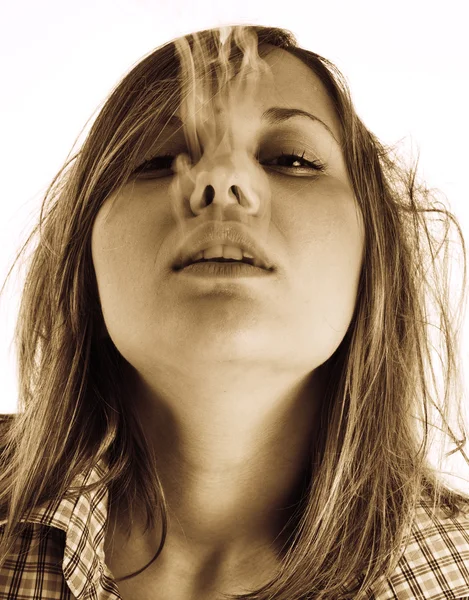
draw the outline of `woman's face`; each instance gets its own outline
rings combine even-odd
[[[170,205],[169,187],[174,176],[168,168],[151,178],[132,180],[119,194],[108,198],[99,211],[92,230],[92,255],[103,313],[108,332],[120,353],[138,370],[149,372],[155,365],[208,380],[236,367],[247,373],[264,367],[306,373],[311,372],[330,357],[342,341],[353,315],[364,248],[363,216],[356,203],[339,143],[341,138],[338,121],[322,83],[299,59],[280,49],[274,49],[265,59],[272,69],[273,79],[262,81],[254,101],[262,111],[274,106],[303,109],[316,117],[327,126],[306,117],[295,117],[278,124],[264,124],[259,132],[259,160],[270,184],[270,216],[264,246],[279,260],[273,276],[234,280],[230,286],[223,286],[216,280],[182,276],[171,268],[179,232]],[[187,152],[181,130],[161,148],[159,154]],[[325,164],[325,171],[309,170],[300,163],[281,159],[282,152]],[[206,207],[196,216],[187,211],[187,219],[203,221]]]

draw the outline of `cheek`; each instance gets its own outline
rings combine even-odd
[[[353,254],[362,249],[364,238],[364,230],[363,217],[352,188],[345,176],[323,176],[316,180],[298,182],[298,178],[285,178],[277,180],[273,189],[272,214],[272,226],[278,228],[286,246],[289,250],[289,256],[295,256],[295,260],[313,257],[317,254],[347,252],[354,250]]]
[[[155,198],[131,197],[127,194],[123,194],[112,201],[108,201],[101,208],[93,225],[91,240],[92,256],[103,313],[105,317],[123,310],[121,306],[132,312],[134,304],[138,304],[138,299],[143,297],[146,288],[155,277],[158,254],[165,235],[162,219],[156,214],[158,206]]]
[[[304,335],[312,335],[313,331],[323,331],[324,335],[329,337],[332,345],[339,344],[349,325],[355,308],[364,250],[364,231],[363,218],[350,187],[341,180],[323,180],[303,187],[303,191],[290,196],[282,205],[275,204],[275,218],[279,224],[288,249],[289,269],[292,274],[292,283],[298,303],[295,307],[309,331]]]
[[[148,185],[141,185],[137,191],[132,185],[125,188],[119,195],[109,198],[100,209],[94,222],[92,234],[92,246],[93,258],[98,263],[105,263],[110,266],[114,263],[120,264],[123,271],[127,264],[129,269],[133,261],[143,265],[142,261],[154,260],[155,256],[163,239],[171,225],[171,215],[169,209],[164,201],[164,194],[154,186]]]

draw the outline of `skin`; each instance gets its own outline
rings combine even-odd
[[[364,248],[363,220],[348,177],[341,149],[327,129],[304,118],[295,118],[278,125],[269,125],[259,132],[261,162],[293,149],[306,150],[305,158],[325,161],[328,173],[296,172],[294,168],[265,167],[271,189],[271,209],[265,246],[279,262],[276,275],[222,289],[214,279],[204,285],[179,276],[169,268],[178,234],[168,197],[171,175],[128,184],[119,196],[110,197],[99,210],[92,232],[92,255],[107,332],[128,363],[128,401],[138,415],[156,458],[169,509],[169,530],[165,548],[159,559],[138,577],[118,584],[121,590],[159,598],[171,591],[170,598],[210,597],[220,591],[232,593],[267,582],[278,562],[278,536],[292,510],[287,507],[294,501],[315,432],[325,379],[319,367],[333,354],[343,340],[354,311]],[[278,48],[266,55],[275,79],[260,86],[255,101],[264,110],[272,106],[303,108],[323,120],[340,142],[340,126],[322,83],[299,59]],[[106,538],[107,561],[116,578],[137,570],[149,561],[158,547],[160,530],[142,535],[143,525],[138,521],[127,543],[118,528],[119,514],[111,510],[110,521],[118,530]],[[213,200],[223,207],[227,194]]]

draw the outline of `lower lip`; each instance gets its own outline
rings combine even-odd
[[[230,263],[207,262],[203,263],[193,263],[177,272],[193,276],[214,277],[236,278],[249,277],[254,277],[267,276],[272,274],[272,271],[261,268],[244,263]]]

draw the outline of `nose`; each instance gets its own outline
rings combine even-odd
[[[175,176],[169,190],[172,212],[177,223],[185,230],[190,224],[195,216],[203,216],[204,220],[234,220],[251,223],[253,227],[263,227],[267,230],[271,212],[271,193],[270,184],[267,174],[247,149],[236,148],[226,152],[206,152],[194,166],[188,155],[180,155],[175,162]]]
[[[206,186],[206,187],[203,193],[203,201],[205,206],[209,206],[213,202],[215,195],[215,191],[214,186],[210,184]],[[229,193],[235,196],[237,201],[241,203],[241,195],[239,187],[236,185],[232,185],[229,189]]]
[[[235,165],[233,160],[228,159],[220,162],[210,168],[199,171],[195,180],[195,185],[189,200],[191,210],[193,214],[200,215],[209,205],[214,205],[220,208],[236,205],[243,208],[243,212],[252,215],[260,214],[260,197],[252,179],[257,175],[246,165]]]

